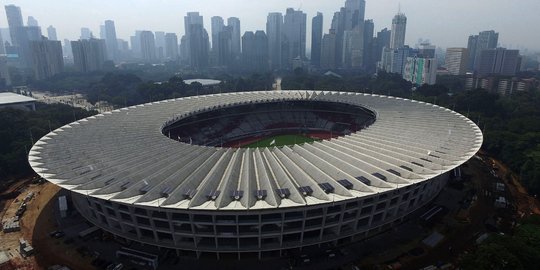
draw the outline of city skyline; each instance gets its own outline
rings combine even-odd
[[[198,11],[204,18],[204,28],[211,29],[211,16],[238,17],[241,22],[241,36],[247,31],[265,30],[266,18],[269,12],[279,12],[284,14],[287,8],[299,9],[306,13],[309,20],[319,12],[324,14],[323,32],[328,33],[333,13],[339,10],[343,3],[339,1],[287,1],[277,0],[270,3],[241,0],[233,0],[226,3],[216,3],[208,4],[208,0],[175,2],[169,1],[145,1],[141,0],[129,1],[130,9],[122,9],[123,1],[108,2],[101,0],[94,1],[90,4],[79,0],[64,2],[37,2],[29,0],[12,0],[4,5],[14,4],[21,7],[24,22],[30,15],[38,21],[44,32],[49,25],[55,26],[59,39],[75,40],[79,38],[81,28],[86,27],[90,28],[95,36],[99,37],[100,26],[106,20],[113,20],[116,25],[117,37],[127,40],[137,30],[163,31],[176,33],[180,36],[184,34],[183,15],[191,11]],[[533,13],[540,8],[540,1],[530,0],[523,0],[519,6],[504,0],[454,1],[445,0],[436,2],[427,0],[385,0],[373,1],[367,0],[366,5],[366,19],[373,19],[376,32],[385,27],[390,28],[393,16],[397,13],[400,2],[402,11],[408,18],[406,44],[414,46],[420,38],[428,39],[439,47],[466,47],[467,37],[485,29],[493,29],[500,33],[499,43],[502,47],[535,50],[540,50],[540,36],[526,33],[527,26],[540,24],[540,18]],[[311,23],[307,23],[307,50],[311,49]],[[6,16],[0,16],[0,28],[7,28]],[[499,19],[504,18],[519,18],[512,21]]]

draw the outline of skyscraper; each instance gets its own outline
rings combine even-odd
[[[33,16],[29,16],[27,22],[27,26],[39,27],[39,23],[38,22]]]
[[[169,60],[174,60],[174,61],[178,60],[179,52],[178,50],[179,48],[177,35],[174,33],[166,33],[165,36],[165,57]]]
[[[407,62],[407,58],[413,56],[413,50],[408,46],[404,46],[397,49],[393,50],[392,54],[391,63],[391,68],[390,72],[392,73],[403,74],[405,66]]]
[[[141,31],[140,37],[141,51],[142,60],[147,63],[153,63],[157,61],[156,53],[155,38],[153,32],[149,31]]]
[[[365,14],[365,7],[366,3],[365,0],[346,0],[345,5],[345,12],[346,10],[345,19],[345,30],[352,30],[357,28],[361,28],[364,22]]]
[[[48,39],[52,41],[56,41],[58,40],[57,35],[56,29],[51,25],[47,28],[48,38]]]
[[[390,42],[390,48],[393,49],[397,49],[403,47],[405,44],[405,38],[406,30],[407,18],[403,13],[399,13],[394,16],[394,17],[392,21],[392,26]]]
[[[100,70],[104,67],[104,63],[106,59],[106,48],[105,41],[101,39],[96,39],[93,38],[89,39],[82,39],[78,41],[71,41],[71,45],[73,53],[74,61],[75,66],[78,71],[83,72],[88,72],[93,71]]]
[[[391,31],[386,28],[385,28],[378,32],[377,33],[373,46],[374,53],[373,55],[375,62],[377,62],[381,61],[382,56],[383,52],[383,48],[389,48],[390,44]]]
[[[345,2],[344,17],[344,29],[348,34],[344,34],[342,60],[343,66],[349,68],[359,68],[363,66],[364,33],[365,1],[363,0],[348,0]]]
[[[287,63],[281,63],[287,65],[289,68],[292,64],[292,59],[299,57],[302,61],[306,56],[306,28],[307,18],[305,13],[299,10],[295,10],[291,8],[286,9],[286,14],[284,18],[283,30],[285,42],[288,46],[287,51],[281,53],[286,53],[287,57]]]
[[[221,32],[219,32],[218,37],[219,42],[217,43],[219,44],[218,51],[218,65],[223,66],[229,66],[233,59],[232,42],[233,31],[234,31],[232,26],[228,25],[223,28]]]
[[[114,21],[110,20],[106,20],[104,24],[105,35],[105,39],[107,50],[108,59],[111,60],[118,60],[118,47],[116,31]]]
[[[6,5],[5,8],[8,24],[10,31],[11,38],[12,42],[12,45],[17,46],[18,42],[16,34],[17,33],[16,29],[24,26],[23,21],[22,15],[20,7],[13,5]]]
[[[321,52],[323,29],[323,14],[319,12],[318,12],[316,16],[312,18],[312,31],[311,60],[311,64],[316,67],[320,67],[321,57]]]
[[[336,49],[337,39],[336,32],[334,29],[330,29],[329,33],[324,35],[323,38],[322,42],[321,61],[321,68],[324,69],[334,69],[337,67],[336,58]]]
[[[199,12],[188,12],[184,19],[185,34],[189,37],[189,36],[191,32],[191,25],[197,24],[198,25],[203,25],[203,18],[204,17],[200,16]]]
[[[63,44],[63,56],[66,58],[67,62],[73,63],[73,51],[71,45],[71,41],[67,40],[69,39],[64,39]]]
[[[510,50],[503,48],[497,48],[495,49],[484,49],[480,54],[480,56],[477,60],[477,71],[478,75],[493,75],[514,76],[519,69],[520,65],[520,59],[519,50]]]
[[[200,70],[204,69],[208,66],[209,50],[209,37],[207,32],[204,28],[202,24],[191,24],[190,27],[190,34],[188,38],[189,50],[190,67],[196,70]]]
[[[266,32],[268,40],[269,58],[269,63],[272,70],[281,69],[282,50],[281,49],[282,43],[282,39],[283,17],[281,13],[275,12],[273,13],[269,13],[267,17]]]
[[[11,84],[11,78],[9,72],[7,63],[8,61],[6,56],[0,56],[0,86],[2,86],[2,84],[6,86],[10,86]]]
[[[467,68],[468,52],[466,48],[448,48],[446,52],[446,56],[445,61],[446,68],[451,75],[462,75],[466,74]]]
[[[93,35],[90,29],[85,27],[84,27],[82,28],[81,29],[81,34],[80,39],[88,39],[93,38]]]
[[[219,33],[224,30],[222,29],[225,27],[223,18],[219,16],[215,16],[211,18],[211,34],[212,38],[211,43],[211,52],[210,61],[212,65],[217,65],[219,61]]]
[[[5,53],[5,46],[4,48],[5,43],[4,43],[2,34],[0,32],[0,55],[6,54]]]
[[[232,29],[232,38],[231,36],[232,42],[232,53],[237,56],[240,55],[241,51],[241,29],[240,20],[235,17],[231,17],[227,19],[227,25],[231,27]]]
[[[36,80],[40,80],[48,78],[53,76],[56,74],[63,72],[64,66],[61,42],[44,39],[39,41],[30,41],[30,49],[31,49],[34,77]]]
[[[213,51],[217,52],[219,47],[218,43],[219,43],[218,37],[219,33],[223,30],[224,26],[224,21],[222,17],[218,16],[213,16],[215,17],[211,17],[211,25],[212,45],[212,51]]]
[[[250,31],[245,32],[242,38],[242,58],[244,63],[243,67],[245,70],[252,71],[264,72],[268,70],[268,40],[266,35],[263,30],[259,30],[254,33]]]
[[[195,69],[201,69],[206,68],[208,64],[209,52],[209,39],[208,34],[203,25],[203,17],[197,12],[188,12],[184,18],[185,30],[185,38],[186,39],[182,38],[182,44],[185,48],[186,53],[181,55],[186,58],[185,60],[189,61],[191,67]]]
[[[140,36],[142,31],[138,30],[136,32],[135,30],[135,35],[130,37],[130,41],[131,45],[132,56],[136,58],[140,58],[142,57],[141,52],[141,38]]]
[[[374,37],[374,25],[373,20],[365,20],[364,24],[363,35],[363,40],[364,44],[363,49],[363,66],[365,71],[371,72],[375,72],[375,60],[373,47],[375,42]]]
[[[479,67],[479,63],[478,63],[481,52],[486,49],[496,49],[498,42],[499,34],[492,30],[487,31],[483,31],[478,34],[480,35],[470,35],[468,42],[468,47],[467,47],[469,54],[469,71],[478,71]]]
[[[106,40],[106,34],[105,25],[100,25],[100,29],[99,38],[105,40]]]
[[[162,59],[165,57],[165,32],[161,31],[156,31],[155,33],[155,37],[156,55],[157,59],[161,60]]]

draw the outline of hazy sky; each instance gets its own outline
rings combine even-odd
[[[89,27],[99,38],[99,26],[106,19],[114,19],[118,37],[128,40],[135,30],[144,30],[174,32],[180,35],[184,33],[183,16],[189,11],[199,11],[204,17],[205,28],[210,32],[210,20],[211,16],[239,17],[241,21],[241,31],[265,30],[267,12],[284,12],[287,7],[304,10],[308,17],[307,38],[309,47],[311,32],[311,19],[319,10],[324,16],[324,28],[327,33],[334,12],[344,5],[344,0],[186,0],[8,0],[1,3],[21,6],[25,24],[28,16],[34,16],[38,21],[45,35],[48,25],[56,26],[59,39],[78,39],[81,27]],[[428,39],[435,45],[443,47],[466,47],[468,35],[484,30],[497,30],[500,34],[499,43],[503,46],[515,48],[528,48],[540,51],[540,0],[366,0],[366,19],[374,19],[376,32],[385,27],[390,28],[392,18],[398,10],[398,4],[401,3],[401,10],[408,18],[406,42],[413,47],[419,38]],[[8,27],[4,11],[0,17],[0,27]]]

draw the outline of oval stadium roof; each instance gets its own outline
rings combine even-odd
[[[427,180],[454,169],[472,157],[481,147],[483,138],[480,129],[469,119],[448,109],[427,103],[392,97],[358,93],[309,91],[264,91],[221,94],[175,99],[134,106],[80,120],[53,131],[36,143],[29,154],[29,161],[35,171],[49,181],[69,190],[93,197],[130,204],[181,209],[228,210],[267,209],[320,204],[346,200],[403,187]],[[160,132],[165,123],[197,111],[226,106],[280,100],[306,100],[340,102],[363,106],[377,113],[376,122],[364,130],[335,139],[276,148],[230,148],[210,147],[186,144],[168,138]]]

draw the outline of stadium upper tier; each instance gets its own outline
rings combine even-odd
[[[35,144],[29,155],[30,164],[38,174],[57,185],[81,194],[107,200],[138,205],[181,209],[226,210],[268,209],[329,203],[351,199],[403,187],[430,179],[447,172],[465,162],[479,150],[483,140],[481,130],[469,119],[448,109],[427,103],[392,97],[357,93],[310,91],[264,91],[221,94],[175,99],[128,107],[77,121],[51,132]],[[263,104],[298,101],[331,104],[343,104],[342,108],[352,107],[363,108],[366,115],[373,114],[374,122],[365,128],[331,140],[273,148],[228,148],[190,144],[170,139],[166,130],[183,119],[213,111],[250,104]],[[321,115],[313,112],[314,118]]]

